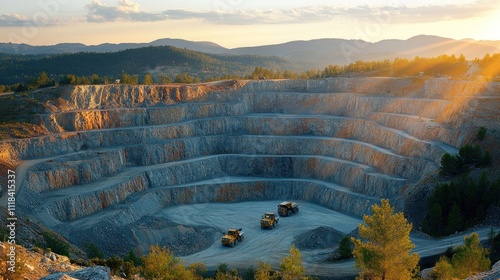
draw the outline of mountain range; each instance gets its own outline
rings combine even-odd
[[[331,64],[348,64],[357,60],[375,60],[392,59],[397,57],[404,58],[414,58],[415,56],[432,57],[444,54],[464,55],[468,59],[481,58],[488,53],[500,53],[500,41],[478,41],[470,39],[457,40],[435,36],[420,35],[404,40],[389,39],[373,43],[360,40],[334,39],[318,39],[306,41],[295,41],[279,44],[250,47],[244,47],[229,49],[215,43],[206,41],[197,42],[179,39],[160,39],[147,43],[130,43],[90,45],[90,46],[79,43],[64,43],[47,46],[35,46],[24,44],[0,43],[0,53],[17,54],[53,54],[87,52],[113,52],[150,46],[171,46],[210,54],[241,55],[275,56],[283,58],[302,66],[304,70],[314,68],[322,68]]]

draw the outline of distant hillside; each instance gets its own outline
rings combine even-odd
[[[141,48],[151,46],[170,46],[178,48],[183,48],[195,51],[207,53],[225,53],[229,50],[212,42],[196,42],[179,39],[170,39],[161,39],[148,43],[126,43],[114,44],[108,43],[97,45],[92,45],[88,46],[80,43],[63,43],[55,45],[41,46],[34,46],[23,44],[0,43],[0,53],[32,55],[47,54],[77,53],[80,52],[116,52],[128,49]]]
[[[111,53],[83,52],[72,54],[42,55],[18,55],[6,54],[0,55],[0,84],[12,84],[26,81],[37,76],[43,71],[54,77],[70,74],[85,76],[96,74],[100,76],[119,77],[122,72],[130,74],[143,74],[147,71],[159,71],[166,72],[170,76],[185,72],[202,78],[229,75],[236,75],[243,76],[252,72],[258,66],[275,69],[294,69],[295,65],[283,58],[251,55],[236,55],[206,54],[185,49],[181,49],[168,46],[151,47],[132,49]]]
[[[331,64],[345,65],[358,60],[366,61],[399,58],[433,57],[445,54],[458,56],[462,53],[468,59],[481,58],[488,53],[500,53],[500,41],[476,41],[471,39],[457,40],[434,36],[420,35],[404,40],[384,40],[374,43],[357,40],[335,39],[320,39],[305,41],[294,41],[280,44],[228,49],[212,42],[196,42],[179,39],[161,39],[147,43],[104,44],[92,46],[88,46],[81,44],[60,44],[52,46],[32,46],[24,44],[12,44],[0,43],[0,52],[12,54],[54,54],[84,52],[115,52],[127,49],[140,48],[150,46],[171,46],[211,54],[253,55],[266,56],[275,56],[284,58],[299,65],[296,70],[301,71],[313,68],[323,68]]]
[[[484,43],[480,42],[467,40],[460,41],[434,36],[429,36],[421,35],[405,40],[385,40],[374,43],[367,42],[360,40],[328,39],[322,39],[307,41],[295,41],[282,44],[254,47],[238,48],[231,50],[232,54],[274,55],[284,57],[291,61],[298,63],[314,65],[316,67],[323,67],[329,64],[337,64],[344,65],[359,60],[375,60],[392,59],[397,57],[404,58],[414,58],[415,56],[426,57],[433,57],[445,54],[458,56],[462,54],[468,59],[481,58],[488,53],[496,53],[500,52],[500,48],[495,46],[492,40]]]

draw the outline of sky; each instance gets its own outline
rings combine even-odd
[[[0,6],[0,42],[24,43],[32,45],[51,45],[59,43],[83,43],[87,45],[94,45],[103,43],[148,42],[163,38],[175,38],[196,41],[210,41],[228,48],[274,44],[297,40],[306,40],[326,38],[360,39],[372,42],[388,39],[405,39],[418,35],[435,35],[455,39],[500,40],[500,0],[413,0],[329,0],[265,0],[184,0],[180,1],[164,0],[24,0],[20,1],[1,1]]]

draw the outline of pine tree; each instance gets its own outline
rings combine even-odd
[[[215,280],[242,280],[242,278],[238,275],[238,271],[236,268],[231,271],[224,271],[226,272],[221,271],[217,271],[216,273]]]
[[[179,258],[174,257],[173,253],[169,249],[161,248],[157,245],[155,246],[151,246],[150,251],[148,255],[144,257],[143,261],[144,269],[144,276],[148,279],[168,280],[187,279],[202,279],[202,276],[196,275],[195,271],[185,268],[183,262],[181,262]]]
[[[456,174],[457,170],[456,169],[456,161],[455,157],[448,153],[444,153],[441,159],[440,174],[443,175],[452,175]]]
[[[352,257],[352,243],[349,237],[348,236],[344,236],[340,241],[338,249],[338,258],[341,259],[348,259]]]
[[[149,85],[153,84],[153,78],[152,74],[148,73],[146,74],[145,75],[143,80],[143,84],[148,85]]]
[[[300,279],[304,278],[305,274],[305,270],[302,264],[302,258],[299,250],[292,245],[289,251],[289,255],[282,260],[280,264],[280,268],[282,272],[282,280],[291,280]]]
[[[454,274],[454,271],[452,266],[449,261],[446,257],[442,256],[436,264],[433,270],[432,271],[432,275],[433,279],[440,280],[445,280],[452,279]]]
[[[480,245],[479,235],[477,233],[473,233],[469,236],[464,237],[464,246],[457,246],[454,254],[451,261],[454,271],[455,277],[462,279],[464,279],[474,274],[484,271],[488,270],[490,268],[491,262],[488,257],[488,250],[484,248]]]
[[[434,235],[439,236],[441,233],[443,227],[442,208],[436,201],[432,206],[427,218],[425,222],[425,229],[426,231],[431,233]]]
[[[102,81],[97,74],[92,74],[90,78],[90,83],[93,85],[101,84],[102,82]]]
[[[48,84],[49,79],[45,71],[42,71],[42,72],[37,79],[37,85],[41,87],[42,87],[47,84]]]
[[[463,220],[460,208],[456,203],[454,203],[448,216],[447,223],[446,231],[450,234],[455,232],[461,230],[463,226]]]
[[[364,215],[363,220],[366,225],[359,225],[359,234],[362,239],[351,238],[354,244],[354,249],[353,254],[355,258],[355,266],[361,269],[360,278],[367,276],[371,279],[398,279],[402,280],[407,279],[411,279],[417,271],[419,258],[417,253],[409,253],[415,247],[408,236],[413,226],[408,223],[403,213],[394,213],[394,208],[391,207],[388,199],[383,199],[380,206],[375,204],[372,208],[373,216]]]
[[[259,261],[257,270],[255,272],[254,279],[257,280],[272,280],[277,278],[271,275],[272,273],[272,269],[270,265],[270,264]]]

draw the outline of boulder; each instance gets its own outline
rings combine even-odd
[[[45,277],[41,278],[41,280],[68,280],[72,279],[85,280],[93,280],[97,279],[104,280],[112,280],[112,276],[108,267],[100,266],[92,266],[94,267],[89,267],[79,270],[68,272],[63,273],[61,272],[52,274]]]

